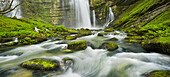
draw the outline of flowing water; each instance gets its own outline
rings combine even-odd
[[[114,14],[111,7],[109,7],[109,14],[106,20],[106,22],[104,26],[104,27],[108,27],[111,22],[114,22],[112,21],[116,18],[114,18]]]
[[[39,44],[25,46],[12,49],[0,54],[0,77],[142,77],[142,74],[155,70],[170,70],[170,57],[156,53],[144,53],[145,51],[139,46],[131,44],[127,44],[122,41],[126,37],[126,33],[118,31],[115,32],[119,32],[119,35],[114,35],[114,32],[109,32],[107,36],[101,37],[97,36],[98,32],[94,31],[92,35],[79,38],[75,40],[66,41],[64,40],[57,41],[49,40]],[[50,58],[55,59],[61,62],[62,62],[63,57],[64,58],[67,57],[71,58],[75,61],[74,62],[73,66],[68,69],[67,71],[63,72],[59,72],[55,71],[46,73],[37,72],[32,70],[27,70],[20,67],[19,64],[25,61],[35,58]],[[65,53],[64,51],[67,47],[67,43],[74,41],[78,41],[79,40],[85,40],[88,42],[92,43],[95,47],[93,49],[90,45],[85,50],[77,51],[73,53]],[[119,39],[118,41],[111,41],[113,42],[117,44],[118,44],[119,48],[116,50],[112,51],[108,51],[105,49],[95,49],[96,46],[96,48],[106,41],[113,37],[115,37]]]

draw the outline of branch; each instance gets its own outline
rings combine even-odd
[[[23,0],[22,2],[18,4],[13,8],[9,10],[8,8],[8,11],[4,12],[6,11],[4,11],[1,12],[0,10],[0,14],[4,14],[8,13],[12,11],[24,2]]]
[[[10,9],[12,5],[14,0],[12,0],[8,8],[7,8],[1,11],[4,12]]]

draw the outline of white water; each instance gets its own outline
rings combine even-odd
[[[104,26],[104,28],[109,26],[110,23],[114,21],[112,20],[116,19],[114,18],[114,14],[111,7],[109,7],[109,13],[108,17]]]
[[[91,24],[90,13],[89,0],[70,0],[70,6],[73,8],[70,8],[74,11],[72,11],[75,16],[75,18],[76,20],[72,22],[75,22],[76,26],[76,28],[91,28]]]
[[[40,28],[39,30],[36,26],[35,29],[36,30],[34,31],[39,32]]]
[[[91,11],[93,12],[93,27],[96,27],[96,19],[95,14],[95,10]]]
[[[19,6],[12,11],[4,15],[8,17],[12,17],[16,16],[17,18],[21,18],[22,16],[22,12],[20,6]],[[18,0],[14,0],[13,4],[12,5],[11,9],[15,7],[16,5],[20,3],[20,1]],[[13,0],[9,0],[11,1]],[[0,6],[1,8],[1,4]]]
[[[60,53],[67,48],[67,45],[64,40],[58,41],[53,41],[49,40],[47,41],[39,44],[21,47],[16,48],[5,52],[0,54],[0,55],[4,55],[21,53],[23,54],[19,55],[0,56],[0,68],[13,68],[18,66],[21,62],[29,60],[35,58],[52,58],[57,60],[62,61],[63,58],[68,57],[73,59],[74,63],[72,67],[67,70],[66,72],[59,74],[61,75],[55,74],[51,75],[49,72],[46,76],[59,77],[142,77],[141,75],[145,73],[150,72],[156,70],[170,70],[170,58],[169,56],[165,56],[157,53],[138,53],[128,52],[116,53],[112,55],[108,56],[107,54],[112,53],[104,49],[93,49],[90,47],[84,50],[75,52],[70,54],[58,54]],[[103,37],[99,37],[96,35],[100,32],[96,32],[96,34],[79,38],[73,41],[81,40],[91,41],[94,45],[101,43],[103,41],[112,37],[115,37],[119,39],[122,39],[127,35],[123,32],[115,31],[119,33],[119,35],[113,35],[114,33],[115,32],[109,33],[111,35],[107,35]],[[15,73],[19,75],[18,71],[13,73]],[[121,40],[117,41],[121,43]],[[136,49],[137,52],[140,49]],[[22,73],[25,74],[24,70]],[[118,42],[119,47],[121,47]],[[72,41],[68,41],[68,42],[72,42]],[[117,51],[112,51],[115,52]]]

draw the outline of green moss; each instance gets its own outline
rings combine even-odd
[[[79,29],[79,32],[77,36],[78,37],[90,35],[92,34],[91,30],[87,29]]]
[[[115,32],[114,31],[114,35],[119,35],[119,33]]]
[[[110,29],[106,29],[103,31],[108,32],[113,32],[115,30],[112,28],[108,28]]]
[[[60,25],[56,27],[57,32],[58,31],[62,31],[61,32],[67,31],[67,30],[64,25]]]
[[[79,32],[77,30],[73,29],[67,29],[69,33],[74,34],[78,34]]]
[[[59,68],[59,62],[55,60],[49,59],[41,58],[39,59],[33,59],[22,63],[21,66],[29,69],[40,70],[55,70]]]
[[[109,51],[112,51],[118,48],[118,45],[112,42],[106,42],[102,44],[99,48],[106,49]]]
[[[64,39],[68,40],[72,40],[76,39],[76,36],[68,36]]]
[[[68,44],[68,49],[81,50],[83,50],[87,48],[87,46],[86,41],[75,41],[77,42],[72,42]]]
[[[102,32],[97,35],[99,36],[103,36],[108,34],[104,32],[103,32]]]
[[[170,73],[170,71],[154,71],[152,72],[151,72],[145,75],[147,77],[169,77]]]

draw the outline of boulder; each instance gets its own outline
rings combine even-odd
[[[118,41],[118,39],[114,37],[112,38],[107,40],[110,41]]]
[[[67,29],[69,33],[74,34],[78,34],[79,32],[77,30],[73,29]]]
[[[169,77],[170,75],[170,71],[169,70],[167,71],[153,71],[149,73],[143,75],[146,77]]]
[[[107,49],[109,51],[113,51],[117,49],[118,47],[118,45],[112,42],[105,42],[98,48],[103,49]]]
[[[76,36],[66,36],[65,40],[73,40],[77,38]]]
[[[97,35],[99,36],[103,36],[108,34],[104,32],[103,32],[102,32]]]
[[[106,29],[103,31],[108,32],[113,32],[115,30],[112,28],[108,28],[110,29]]]
[[[32,59],[28,61],[24,62],[20,64],[21,67],[26,68],[32,70],[48,71],[59,70],[60,70],[60,62],[56,60],[52,59],[42,58],[35,58],[37,59]]]
[[[91,30],[87,29],[79,29],[79,32],[77,36],[79,37],[83,36],[92,35],[92,34]]]
[[[84,41],[78,41],[69,43],[68,45],[68,49],[81,50],[83,50],[87,48],[87,46],[86,41],[82,40]]]
[[[169,37],[164,37],[160,38],[157,38],[149,40],[142,45],[142,49],[143,48],[148,52],[154,52],[166,54],[170,55],[170,44]]]

